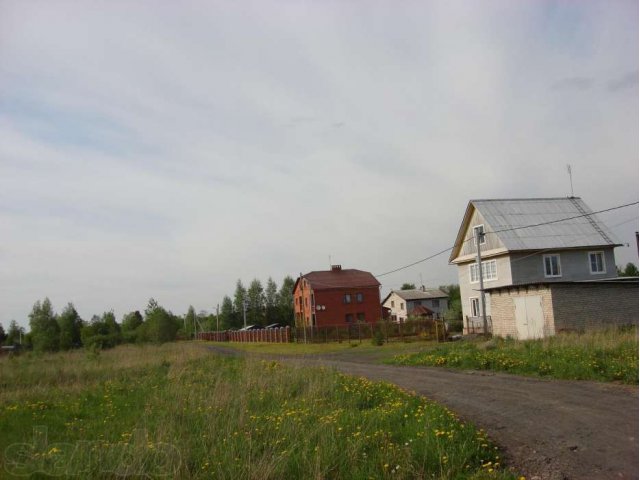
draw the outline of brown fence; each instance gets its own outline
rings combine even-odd
[[[482,317],[474,317],[466,316],[464,324],[464,334],[484,334],[484,323]],[[488,333],[491,334],[492,332],[492,321],[491,316],[487,315],[487,319]]]
[[[196,335],[199,340],[204,340],[222,342],[256,342],[279,343],[289,343],[291,340],[291,330],[289,326],[283,328],[261,329],[256,330],[238,331],[208,332],[201,332]]]
[[[392,339],[400,339],[415,337],[443,341],[447,338],[446,326],[443,320],[412,320],[400,323],[387,321],[374,324],[368,323],[360,323],[344,325],[302,327],[293,328],[293,341],[299,343],[315,343],[360,341],[372,338],[376,332],[380,332],[385,341]]]

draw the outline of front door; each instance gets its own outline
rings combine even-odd
[[[544,337],[544,319],[541,296],[522,296],[513,298],[515,309],[516,331],[520,340],[542,338]]]

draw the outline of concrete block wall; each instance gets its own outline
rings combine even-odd
[[[591,284],[551,285],[556,326],[556,331],[579,331],[631,324],[638,325],[639,310],[638,305],[638,283],[601,283],[599,284]]]
[[[504,337],[510,336],[514,338],[518,338],[518,334],[516,326],[514,297],[531,296],[541,296],[544,321],[544,336],[550,336],[555,334],[553,302],[550,288],[546,285],[536,285],[538,286],[520,287],[512,287],[505,289],[493,291],[487,295],[491,297],[492,311],[491,317],[492,319],[493,335]]]

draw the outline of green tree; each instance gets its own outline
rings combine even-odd
[[[89,323],[82,328],[81,333],[82,343],[87,347],[95,347],[103,349],[112,348],[119,344],[122,340],[121,329],[120,325],[116,322],[113,311],[103,313],[102,317],[94,315]]]
[[[403,283],[401,287],[401,290],[415,290],[416,288],[415,284],[413,283]]]
[[[181,331],[182,335],[186,338],[192,338],[196,327],[196,320],[197,320],[195,311],[194,306],[190,305],[186,314],[183,319],[183,323],[181,327]]]
[[[25,334],[25,330],[23,327],[19,327],[16,321],[12,320],[10,323],[5,342],[6,345],[17,345],[21,344],[21,339]]]
[[[68,303],[66,307],[58,317],[58,323],[60,331],[60,350],[68,350],[81,345],[81,330],[83,326],[83,322],[72,303]]]
[[[122,341],[126,343],[135,343],[138,338],[139,331],[144,321],[142,316],[140,312],[137,310],[128,313],[123,316],[121,324]]]
[[[29,319],[33,349],[39,352],[44,352],[57,351],[59,347],[60,335],[60,330],[50,300],[46,297],[43,302],[37,301],[34,305],[29,315]]]
[[[232,328],[238,328],[242,325],[237,314],[234,310],[233,302],[229,296],[224,296],[221,307],[220,312],[220,328],[224,330]]]
[[[247,297],[247,292],[240,279],[239,279],[236,284],[233,301],[234,311],[240,314],[241,319],[243,314],[244,305],[243,305]]]
[[[618,275],[618,276],[623,277],[638,277],[639,272],[637,266],[629,261],[624,269],[620,268],[622,267],[617,267]]]
[[[7,339],[7,335],[1,323],[0,324],[0,344],[4,344],[5,340]]]
[[[257,279],[253,279],[247,291],[247,324],[264,325],[264,305],[265,307],[264,291],[261,282]]]
[[[283,280],[278,294],[278,298],[279,322],[285,325],[293,326],[294,322],[293,295],[293,290],[295,282],[291,276],[286,276]]]
[[[462,308],[460,294],[460,288],[458,284],[442,285],[439,289],[448,294],[448,309],[445,313],[444,318],[448,322],[450,331],[462,331]]]
[[[278,302],[278,290],[276,282],[270,277],[269,277],[266,285],[264,297],[265,301],[265,324],[270,324],[275,323],[279,321]]]
[[[162,343],[176,340],[177,331],[180,327],[180,322],[177,317],[160,306],[155,299],[151,298],[145,312],[145,318],[142,339],[153,342]]]

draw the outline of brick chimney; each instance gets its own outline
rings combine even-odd
[[[335,272],[340,272],[342,270],[342,266],[340,265],[332,265],[331,268],[332,271]]]

